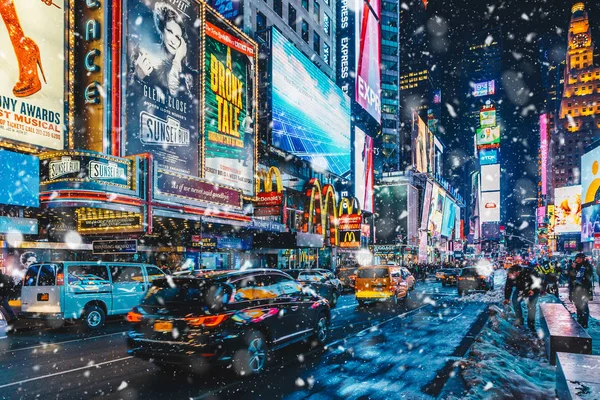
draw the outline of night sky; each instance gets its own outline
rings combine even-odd
[[[565,45],[572,7],[577,1],[551,0],[524,0],[492,1],[470,0],[431,0],[428,5],[428,28],[430,49],[438,81],[442,88],[443,103],[442,112],[442,136],[449,149],[460,154],[472,154],[472,139],[466,140],[467,130],[460,123],[460,117],[467,107],[461,103],[460,70],[461,52],[457,50],[464,47],[463,42],[472,33],[498,26],[502,27],[504,48],[503,61],[503,73],[513,77],[503,81],[507,97],[516,101],[508,107],[513,110],[512,116],[507,112],[501,117],[505,120],[512,119],[513,130],[502,133],[502,164],[506,171],[503,181],[503,205],[507,213],[507,232],[524,236],[533,241],[536,202],[528,200],[537,197],[537,161],[539,126],[539,114],[543,107],[544,97],[541,86],[540,63],[538,59],[538,41],[542,36],[560,38]],[[593,39],[600,40],[600,1],[586,1],[586,7],[592,28]],[[459,169],[446,162],[446,176],[459,173]],[[565,50],[559,46],[555,54],[562,58]],[[456,113],[448,112],[448,104]]]

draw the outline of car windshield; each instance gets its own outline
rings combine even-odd
[[[389,272],[388,268],[363,268],[365,269],[360,269],[359,268],[357,277],[362,279],[369,278],[373,279],[374,278],[385,278],[389,277]]]
[[[474,268],[463,268],[460,275],[463,276],[477,276],[477,270]]]
[[[163,307],[168,308],[172,306],[179,308],[185,304],[185,308],[210,307],[221,307],[230,302],[230,295],[232,292],[232,288],[229,284],[208,279],[191,279],[181,280],[168,278],[155,280],[154,285],[147,293],[142,303],[142,306],[155,307]]]

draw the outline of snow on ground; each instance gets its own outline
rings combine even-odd
[[[299,391],[285,398],[289,400],[306,399],[316,400],[341,398],[350,399],[368,398],[373,400],[380,399],[428,399],[433,398],[422,392],[422,388],[435,379],[436,373],[444,367],[447,361],[454,359],[453,353],[462,340],[485,305],[480,303],[462,303],[450,308],[443,304],[429,305],[404,317],[398,317],[378,328],[372,328],[331,347],[328,354],[323,357],[319,366],[303,374],[297,381]]]
[[[506,280],[506,274],[505,270],[501,269],[494,272],[494,290],[486,292],[470,292],[466,295],[460,298],[459,297],[459,301],[468,302],[499,303],[501,303],[504,299],[504,287]]]
[[[471,399],[493,399],[508,398],[531,399],[549,399],[555,397],[555,368],[546,360],[543,340],[526,330],[513,326],[514,314],[505,312],[496,306],[490,306],[492,314],[488,322],[472,346],[466,359],[461,362],[462,376],[469,390],[466,396],[460,397]]]

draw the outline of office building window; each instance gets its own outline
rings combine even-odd
[[[323,22],[323,28],[325,32],[328,36],[331,34],[331,20],[328,14],[326,13],[324,13]]]
[[[309,43],[309,26],[307,22],[303,20],[302,21],[302,39],[307,43]]]
[[[320,55],[320,36],[315,32],[313,32],[313,49],[316,53]]]
[[[313,14],[315,19],[319,24],[320,22],[320,7],[319,3],[315,0],[313,3]]]
[[[281,17],[282,17],[283,11],[282,13],[283,5],[282,0],[274,0],[273,2],[273,6],[275,13]]]
[[[322,57],[324,61],[327,65],[330,65],[330,47],[325,41],[323,44],[323,52]]]
[[[266,29],[267,25],[267,21],[266,16],[262,13],[257,11],[256,23],[257,27],[257,31],[260,31]]]
[[[297,17],[296,14],[296,10],[290,3],[288,6],[288,24],[295,32],[296,28],[296,21]]]
[[[309,9],[309,0],[302,0],[302,7],[306,10],[308,11]]]

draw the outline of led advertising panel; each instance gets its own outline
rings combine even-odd
[[[396,185],[392,186],[377,186],[375,189],[375,238],[376,244],[397,244],[401,238],[403,239],[407,237],[408,229],[408,189],[407,185]]]
[[[461,215],[460,208],[459,206],[455,204],[455,225],[454,230],[455,228],[454,235],[454,239],[457,240],[461,240],[462,232],[461,225],[462,227],[461,220]]]
[[[243,7],[242,0],[208,0],[207,3],[222,16],[238,26],[238,27],[242,25]]]
[[[448,198],[446,198],[444,206],[443,221],[441,227],[441,235],[448,238],[452,238],[452,230],[454,229],[455,221],[456,210],[454,202]]]
[[[255,123],[256,117],[256,66],[257,46],[247,38],[229,28],[217,26],[218,20],[208,12],[206,16],[204,51],[205,55],[204,96],[204,135],[203,140],[204,178],[210,181],[217,182],[241,190],[248,196],[254,196],[255,187],[254,181],[256,157],[255,153],[256,145]]]
[[[487,222],[500,222],[500,191],[495,192],[481,192],[480,213],[480,220],[482,223]]]
[[[499,162],[499,150],[497,149],[483,149],[479,151],[479,161],[481,166],[485,165],[498,164]]]
[[[380,7],[380,0],[370,0],[364,1],[360,0],[357,9],[359,13],[358,23],[355,25],[357,41],[358,49],[356,53],[358,58],[357,62],[356,85],[356,101],[363,108],[379,123],[381,120],[381,103],[380,99],[381,91],[381,68],[380,64],[381,54],[381,50],[380,45],[381,41],[379,21]]]
[[[444,209],[444,205],[446,197],[444,191],[436,184],[434,184],[431,199],[432,203],[429,218],[428,231],[435,235],[440,235],[442,226]]]
[[[272,138],[272,145],[311,162],[315,168],[329,171],[342,177],[350,172],[350,129],[350,99],[336,85],[277,30],[272,29],[272,115],[273,119]]]
[[[413,120],[412,139],[413,143],[412,150],[413,163],[417,171],[423,173],[431,172],[433,168],[434,148],[434,137],[425,123],[419,115],[415,112],[413,115]]]
[[[548,157],[548,121],[547,114],[540,114],[540,155],[541,189],[541,194],[546,196],[547,192],[547,179]],[[582,180],[584,179],[582,174]]]
[[[500,191],[500,164],[493,164],[491,165],[485,165],[481,166],[481,191]]]
[[[496,126],[497,127],[493,127],[481,128],[477,129],[476,140],[477,146],[488,146],[490,147],[495,146],[497,147],[500,143],[500,127]]]
[[[555,189],[555,193],[554,197],[555,201],[555,219],[554,232],[558,234],[581,232],[581,219],[582,215],[581,200],[581,185],[574,185]]]
[[[600,234],[600,204],[596,204],[587,206],[582,209],[582,219],[581,242],[594,242],[594,234]]]
[[[432,196],[432,192],[433,186],[431,182],[427,181],[426,186],[425,192],[423,198],[422,216],[420,229],[423,231],[427,231],[430,212],[432,201],[431,202]]]
[[[474,84],[473,95],[475,97],[480,97],[484,96],[493,95],[495,94],[495,82],[496,81],[493,80],[489,81],[476,83]]]
[[[65,93],[65,28],[68,24],[65,17],[68,13],[67,2],[56,1],[16,1],[11,0],[3,2],[0,8],[4,22],[0,39],[2,64],[0,68],[0,138],[50,149],[63,149],[65,144],[65,127],[64,115]]]
[[[373,149],[374,145],[374,140],[363,131],[357,127],[355,128],[354,171],[354,177],[355,197],[359,200],[362,210],[369,212],[373,212],[374,189]]]
[[[0,204],[24,206],[27,207],[39,207],[40,175],[40,162],[37,156],[26,155],[5,150],[0,150],[0,175],[3,179],[3,183],[0,187]]]
[[[127,67],[123,99],[125,111],[124,130],[127,134],[125,146],[125,155],[151,153],[160,166],[174,172],[199,176],[199,123],[200,117],[198,104],[200,65],[198,52],[201,44],[199,26],[195,24],[200,12],[198,3],[173,0],[132,0],[127,2],[125,60]]]
[[[480,113],[480,123],[481,127],[492,127],[496,125],[496,111],[494,110],[482,110]]]
[[[582,204],[591,204],[600,201],[600,146],[584,154],[581,158],[581,172],[582,194]]]

